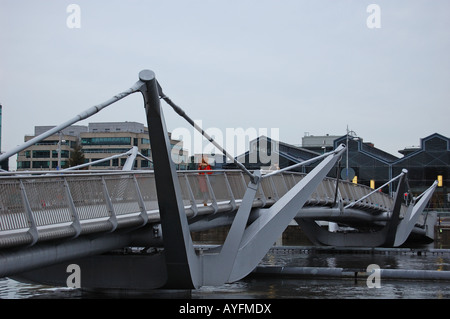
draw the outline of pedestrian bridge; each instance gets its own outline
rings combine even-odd
[[[376,190],[327,176],[339,161],[346,148],[343,144],[332,151],[289,167],[274,171],[250,171],[229,154],[190,119],[186,113],[164,94],[152,71],[144,70],[139,75],[139,81],[129,89],[107,101],[91,108],[72,119],[0,156],[0,161],[69,126],[98,112],[103,108],[133,93],[139,92],[143,95],[152,150],[153,171],[133,171],[129,159],[122,171],[66,171],[0,173],[0,277],[11,276],[16,279],[54,285],[66,285],[67,272],[75,263],[81,270],[81,286],[87,288],[124,288],[139,289],[172,288],[196,288],[203,285],[219,285],[241,279],[252,271],[290,223],[295,220],[308,237],[316,244],[340,246],[381,246],[396,247],[402,245],[413,231],[426,236],[428,221],[420,221],[424,209],[435,189],[437,182],[418,197],[409,196],[406,203],[404,194],[409,193],[406,170]],[[239,170],[215,170],[202,175],[199,171],[176,171],[171,158],[171,148],[159,99],[164,100],[181,116],[236,164]],[[229,225],[227,237],[222,244],[212,247],[198,246],[193,243],[190,233]],[[320,162],[307,174],[296,173],[292,170],[312,162]],[[390,195],[379,191],[389,183],[397,190]],[[134,150],[126,153],[131,160],[138,153]],[[328,222],[328,228],[321,226],[323,221]]]
[[[156,237],[161,235],[157,227],[160,222],[160,217],[154,171],[81,171],[59,174],[54,172],[10,174],[3,174],[0,178],[0,248],[33,245],[37,243],[65,238],[72,239],[82,235],[109,232],[124,228],[140,227],[146,224],[154,224]],[[250,178],[239,170],[220,170],[202,176],[199,171],[178,171],[178,177],[182,192],[182,198],[186,216],[191,222],[191,228],[196,231],[208,229],[229,224],[228,215],[239,209]],[[339,212],[341,219],[351,219],[375,223],[388,220],[395,199],[383,192],[376,192],[365,186],[342,181],[337,183],[335,179],[325,178],[307,200],[305,204],[295,217],[317,220],[339,220],[332,209],[339,203],[352,206]],[[305,174],[293,172],[285,172],[262,179],[252,204],[253,208],[266,208],[271,206],[297,183],[304,178]],[[407,207],[402,203],[400,215],[404,216]]]

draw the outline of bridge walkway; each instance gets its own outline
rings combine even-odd
[[[0,248],[5,248],[64,238],[74,238],[81,235],[112,231],[129,227],[138,227],[147,223],[156,223],[160,220],[154,175],[152,171],[82,171],[60,174],[50,173],[4,174],[0,178]],[[190,218],[236,211],[245,193],[250,178],[238,170],[212,171],[212,175],[199,175],[199,171],[179,171],[178,175],[181,186],[186,215]],[[345,205],[356,203],[352,208],[371,215],[378,215],[388,212],[393,204],[393,199],[387,194],[377,192],[358,202],[357,201],[371,192],[370,188],[339,180],[338,187],[338,196]],[[253,204],[254,208],[270,207],[306,175],[294,172],[284,172],[262,180]],[[335,205],[336,179],[325,178],[303,207],[330,207]]]

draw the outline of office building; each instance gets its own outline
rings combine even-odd
[[[48,170],[64,168],[69,166],[69,160],[71,152],[73,152],[79,140],[79,136],[81,132],[87,132],[87,126],[71,126],[56,134],[48,137],[42,141],[37,143],[30,147],[18,153],[17,160],[17,170]],[[39,135],[53,128],[55,126],[37,126],[36,125],[34,135],[26,135],[23,142],[26,142]]]
[[[59,134],[51,136],[18,154],[17,165],[17,170],[48,170],[69,167],[69,160],[77,144],[81,145],[86,164],[127,152],[134,146],[138,147],[138,151],[148,159],[137,157],[135,163],[134,169],[152,169],[151,156],[151,148],[149,139],[148,130],[143,124],[135,122],[108,122],[104,123],[90,123],[86,126],[71,126],[63,130]],[[172,157],[178,169],[186,169],[188,160],[187,150],[183,149],[181,140],[171,140],[172,150]],[[121,169],[126,161],[127,155],[122,157],[108,160],[89,166],[89,169]],[[52,126],[36,126],[34,136],[24,136],[26,141],[54,127]]]

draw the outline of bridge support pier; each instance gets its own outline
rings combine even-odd
[[[394,203],[391,212],[391,217],[381,229],[375,232],[347,233],[331,232],[318,225],[314,219],[297,217],[296,221],[313,244],[320,245],[350,247],[400,247],[407,239],[415,225],[421,213],[431,197],[437,184],[436,182],[427,190],[423,194],[422,198],[418,202],[412,201],[409,205],[404,217],[400,219],[400,213],[404,194],[407,186],[406,179],[406,175],[407,171],[405,170],[400,178],[394,198]]]
[[[195,288],[199,286],[198,270],[200,266],[192,242],[185,213],[180,185],[174,164],[171,157],[171,145],[159,99],[160,95],[155,74],[149,70],[144,70],[139,73],[139,79],[144,83],[140,90],[144,99],[150,140],[152,147],[152,154],[159,209],[164,242],[165,257],[167,268],[167,287],[186,288]]]

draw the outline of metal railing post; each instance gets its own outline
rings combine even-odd
[[[193,216],[191,217],[196,217],[198,213],[198,209],[196,203],[195,197],[193,193],[192,188],[190,185],[189,179],[187,175],[188,174],[184,174],[186,184],[188,191],[191,204],[191,207],[190,207],[193,212]]]
[[[32,241],[29,245],[31,246],[35,244],[38,240],[39,236],[36,223],[34,218],[26,192],[23,182],[20,179],[20,187],[22,199],[28,222],[29,228],[28,232],[31,236],[32,237]]]
[[[109,215],[110,216],[108,220],[109,220],[112,225],[112,229],[109,231],[112,232],[116,230],[118,224],[117,219],[112,202],[109,194],[104,176],[102,176],[101,181],[102,181],[104,196]]]
[[[212,202],[211,206],[214,208],[214,212],[213,214],[217,213],[218,209],[218,206],[216,198],[213,190],[211,184],[208,174],[203,175],[205,176],[208,188],[208,189]]]
[[[68,183],[66,178],[64,177],[63,179],[67,202],[68,202],[68,207],[71,214],[72,222],[71,226],[75,229],[75,234],[73,238],[75,238],[79,236],[81,232],[81,226],[79,216],[75,206],[73,200]]]
[[[234,195],[232,191],[232,189],[227,176],[226,172],[224,172],[224,178],[227,189],[231,199],[230,198],[230,203],[232,207],[233,212],[236,208],[237,207]]]
[[[138,199],[138,203],[141,211],[140,215],[141,219],[142,217],[143,223],[142,225],[146,225],[148,221],[148,217],[146,209],[144,200],[140,191],[139,185],[136,178],[135,174],[133,174],[133,179],[135,186],[136,191]]]
[[[274,182],[272,177],[269,178],[269,179],[271,187],[272,187],[272,193],[275,197],[275,200],[279,200],[280,197],[277,190]]]

